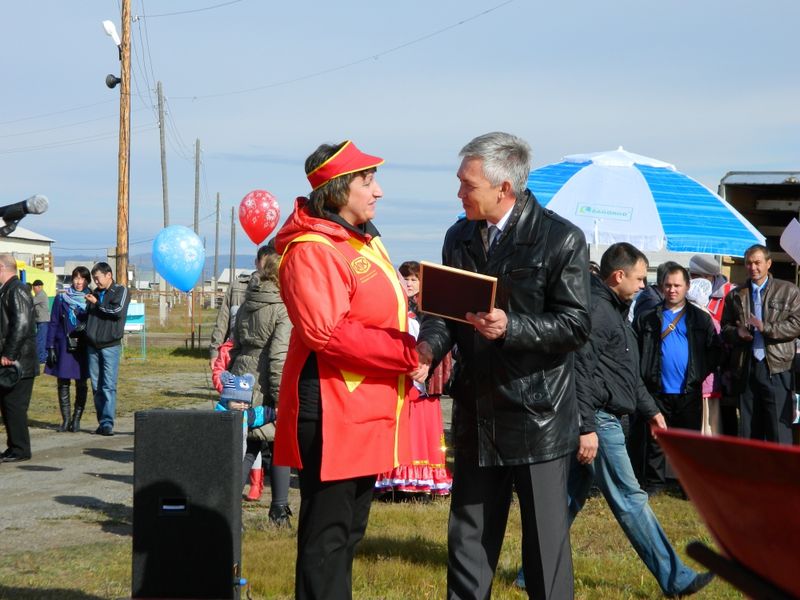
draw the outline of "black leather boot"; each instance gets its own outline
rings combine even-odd
[[[289,506],[287,505],[271,505],[268,514],[269,521],[274,526],[280,528],[291,528],[290,518],[293,514]]]
[[[69,424],[68,431],[73,432],[80,432],[80,422],[86,403],[88,392],[87,380],[76,380],[76,397],[74,410],[72,419]]]
[[[61,432],[67,431],[70,420],[70,409],[71,405],[70,396],[70,380],[59,378],[57,381],[57,391],[60,411],[62,418],[61,426],[57,430]]]

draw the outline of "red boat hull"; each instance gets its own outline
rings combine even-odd
[[[687,494],[695,506],[722,550],[729,556],[765,579],[794,596],[800,597],[800,562],[797,549],[800,536],[800,448],[723,436],[708,437],[684,430],[659,431],[658,439]]]

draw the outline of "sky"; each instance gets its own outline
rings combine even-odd
[[[395,263],[417,259],[439,261],[444,232],[462,210],[457,191],[458,151],[473,137],[491,131],[507,131],[528,140],[533,149],[533,168],[559,161],[564,155],[614,149],[621,144],[629,151],[664,160],[714,190],[726,172],[740,170],[795,170],[800,168],[800,122],[796,35],[800,4],[794,0],[561,1],[491,0],[280,2],[250,0],[132,0],[132,116],[129,235],[131,256],[148,254],[164,220],[155,83],[161,80],[167,102],[166,126],[170,224],[193,225],[196,139],[201,143],[200,233],[209,256],[214,256],[216,193],[221,198],[220,254],[229,251],[231,211],[251,189],[267,189],[279,199],[283,222],[298,197],[310,191],[302,169],[305,158],[320,144],[352,139],[363,151],[386,158],[377,176],[384,193],[374,220]],[[27,217],[20,225],[55,239],[55,257],[98,254],[116,243],[119,90],[105,87],[105,74],[119,74],[119,54],[100,24],[110,18],[120,30],[120,8],[117,0],[43,1],[3,3],[0,25],[0,108],[0,205],[44,193],[51,202],[47,214]],[[237,253],[253,255],[257,247],[245,236],[236,217]]]

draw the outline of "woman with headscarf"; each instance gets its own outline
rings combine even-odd
[[[86,296],[91,278],[89,270],[82,265],[72,270],[72,283],[63,293],[56,296],[52,307],[46,342],[47,354],[45,373],[57,377],[57,392],[62,421],[58,431],[78,432],[88,393],[87,380],[89,376],[86,349],[80,333],[75,331],[86,312]],[[75,405],[71,415],[70,387],[73,380],[75,381]]]
[[[296,599],[352,597],[352,566],[355,549],[366,529],[376,475],[408,460],[407,401],[412,376],[420,376],[414,338],[409,333],[406,295],[372,221],[378,201],[383,194],[374,174],[384,160],[361,152],[350,140],[336,145],[321,144],[306,160],[305,171],[312,190],[308,198],[298,198],[294,210],[277,235],[276,250],[283,255],[280,271],[280,290],[293,325],[280,392],[280,409],[275,440],[275,463],[299,468],[301,503],[298,522],[298,545],[295,588]]]

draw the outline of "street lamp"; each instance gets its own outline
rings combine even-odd
[[[122,38],[121,39],[113,22],[108,20],[103,21],[104,32],[111,37],[118,49],[120,64],[120,77],[110,74],[105,79],[106,85],[112,89],[120,84],[120,116],[118,166],[119,174],[118,183],[117,230],[116,261],[116,281],[123,285],[128,285],[128,214],[129,192],[130,136],[130,0],[122,0],[121,17]]]

